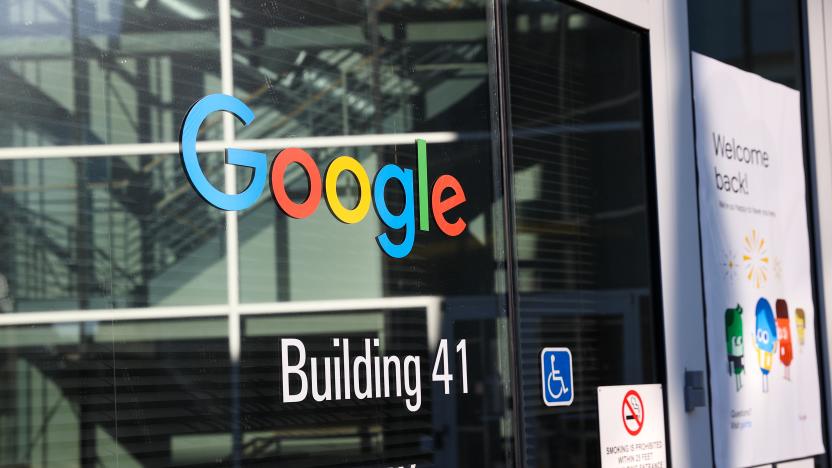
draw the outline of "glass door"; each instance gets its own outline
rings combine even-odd
[[[668,297],[664,296],[663,272],[675,269],[659,260],[673,244],[662,245],[659,232],[676,224],[676,219],[662,217],[659,202],[666,193],[672,199],[688,187],[671,187],[658,177],[665,167],[658,163],[668,135],[655,139],[659,120],[666,120],[664,84],[652,85],[657,73],[670,65],[662,58],[656,64],[655,29],[661,30],[665,18],[651,20],[655,5],[646,1],[625,13],[609,6],[603,11],[561,1],[551,0],[540,2],[508,2],[504,22],[508,156],[508,183],[512,188],[513,231],[511,235],[514,272],[513,309],[519,385],[515,390],[522,429],[520,455],[524,467],[601,466],[598,387],[624,385],[663,384],[666,428],[674,410],[667,401],[679,394],[676,352],[665,360],[665,347],[673,350],[684,344],[668,338],[667,331],[678,325],[665,326],[669,303],[676,295],[676,284]],[[568,348],[572,357],[572,404],[554,407],[546,394],[544,348]],[[704,344],[692,348],[691,356],[704,355]],[[688,419],[680,432],[697,423]],[[695,204],[689,210],[695,222]]]

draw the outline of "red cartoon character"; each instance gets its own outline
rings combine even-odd
[[[790,330],[790,323],[787,302],[781,298],[776,301],[776,308],[777,336],[779,343],[779,353],[780,359],[784,366],[784,376],[785,380],[790,380],[790,365],[793,359],[793,348]]]

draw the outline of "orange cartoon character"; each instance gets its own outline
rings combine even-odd
[[[784,376],[785,380],[790,380],[790,365],[793,359],[793,347],[791,337],[789,316],[787,302],[783,299],[777,299],[775,307],[776,311],[777,333],[777,338],[779,342],[779,352],[780,360],[784,366]]]

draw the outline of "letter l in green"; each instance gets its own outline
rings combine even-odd
[[[425,231],[429,231],[429,216],[427,172],[427,164],[426,141],[422,139],[417,139],[418,174],[419,200],[419,212],[420,230]]]

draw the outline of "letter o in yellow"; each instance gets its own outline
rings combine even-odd
[[[370,195],[370,184],[368,176],[362,165],[355,159],[349,156],[341,156],[333,160],[327,169],[325,179],[325,188],[327,205],[335,217],[342,222],[348,224],[358,223],[365,217],[369,210],[371,202]],[[354,208],[348,209],[341,204],[337,192],[337,182],[340,175],[344,171],[351,172],[359,184],[359,197],[358,202]]]

